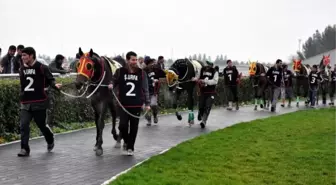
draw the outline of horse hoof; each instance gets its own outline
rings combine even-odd
[[[116,148],[121,148],[121,142],[116,142],[115,146],[113,147]]]
[[[93,151],[96,151],[98,147],[96,146],[94,146]]]
[[[96,152],[96,156],[101,156],[103,153],[103,149],[97,149]]]
[[[178,120],[182,120],[182,116],[177,112],[176,111],[176,116]]]

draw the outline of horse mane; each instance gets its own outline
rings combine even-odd
[[[120,56],[117,56],[111,59],[116,61],[124,67],[126,66],[126,60]]]
[[[256,73],[258,74],[265,73],[267,72],[264,65],[261,63],[257,62],[256,65],[257,69]]]

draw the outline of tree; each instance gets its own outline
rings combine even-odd
[[[315,56],[322,53],[329,51],[336,48],[335,42],[336,40],[336,25],[331,26],[329,24],[322,33],[322,35],[317,29],[314,34],[305,41],[302,47],[303,51],[302,52],[298,51],[297,52],[297,57],[301,59],[304,59]]]
[[[202,61],[205,62],[207,58],[205,52],[203,55]]]
[[[194,54],[192,59],[195,60],[197,60],[197,56],[198,55]]]
[[[197,60],[201,61],[202,59],[202,55],[199,53]]]

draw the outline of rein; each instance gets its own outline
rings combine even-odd
[[[96,88],[87,96],[84,98],[88,99],[93,95],[94,95],[99,88],[100,87],[108,87],[108,85],[102,83],[104,80],[106,75],[106,71],[105,70],[100,81],[98,84],[92,83],[86,85],[86,89],[85,90],[81,95],[77,96],[66,93],[65,92],[61,90],[60,92],[65,95],[74,98],[79,98],[83,97],[86,93],[89,87],[92,86],[96,86]],[[126,113],[135,118],[137,118],[139,119],[145,116],[148,112],[148,110],[141,116],[137,116],[133,114],[126,110],[124,106],[122,106],[122,105],[112,88],[112,93],[117,101],[119,105]]]
[[[192,81],[193,80],[189,80],[183,81],[187,76],[188,72],[189,72],[189,68],[187,64],[187,69],[184,76],[182,77],[184,78],[179,79],[171,85],[170,86],[169,82],[167,78],[167,86],[170,87],[174,87],[176,85],[181,84]],[[178,70],[176,68],[172,67],[171,68],[176,70],[177,72]],[[190,60],[186,61],[189,62],[189,61]]]

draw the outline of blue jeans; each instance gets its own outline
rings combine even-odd
[[[316,97],[317,93],[317,87],[310,87],[309,91],[309,95],[310,101],[312,106],[315,106]]]

